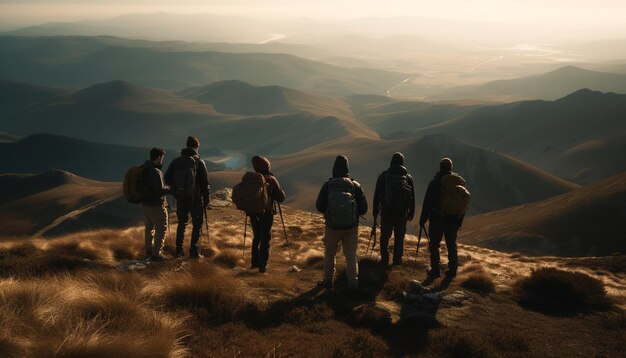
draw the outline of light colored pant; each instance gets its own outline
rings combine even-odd
[[[343,230],[336,230],[326,226],[324,239],[325,251],[324,265],[325,273],[324,280],[327,282],[332,282],[335,271],[336,255],[339,243],[341,242],[346,260],[346,271],[348,279],[348,285],[350,289],[354,289],[358,288],[358,269],[357,254],[358,228],[347,229]]]
[[[166,231],[168,226],[168,213],[165,206],[157,206],[143,205],[145,229],[145,249],[147,254],[156,255],[161,255],[165,242],[164,240]]]

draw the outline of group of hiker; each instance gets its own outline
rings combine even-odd
[[[142,203],[145,223],[145,247],[147,257],[153,261],[162,260],[165,234],[168,228],[167,194],[173,194],[178,220],[176,235],[176,256],[185,256],[183,245],[186,226],[191,215],[192,229],[189,258],[198,258],[202,256],[199,249],[199,239],[209,203],[210,189],[206,164],[198,154],[200,143],[197,137],[190,136],[180,156],[173,160],[164,174],[161,170],[165,152],[161,147],[150,150],[150,159],[143,164],[128,171],[124,181],[124,194],[130,202]],[[332,168],[332,177],[321,186],[315,206],[325,217],[324,254],[324,276],[317,285],[324,288],[332,288],[335,271],[335,256],[341,242],[346,261],[346,271],[349,289],[358,289],[358,260],[357,256],[359,220],[368,212],[368,203],[361,185],[350,176],[349,161],[346,156],[338,155]],[[440,277],[440,244],[444,236],[448,252],[448,276],[456,276],[458,261],[456,238],[469,204],[469,195],[463,178],[452,171],[452,159],[444,158],[439,162],[439,170],[429,184],[425,194],[419,220],[420,236],[423,229],[429,238],[430,264],[429,277]],[[402,265],[405,234],[408,222],[414,220],[416,201],[414,182],[406,167],[403,153],[394,153],[389,168],[378,175],[373,200],[373,236],[380,216],[380,264],[386,267],[389,263],[389,239],[394,236],[392,265]],[[232,199],[236,206],[246,214],[246,227],[249,218],[253,233],[250,268],[263,273],[267,270],[274,217],[279,211],[282,216],[280,205],[287,196],[271,170],[271,162],[263,156],[253,156],[252,161],[253,172],[244,173],[241,183],[233,188]]]

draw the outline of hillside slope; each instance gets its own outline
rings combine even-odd
[[[0,222],[3,228],[2,235],[7,236],[41,235],[47,236],[98,228],[117,228],[135,225],[141,220],[141,211],[139,207],[127,203],[121,196],[121,183],[106,183],[89,180],[64,171],[52,170],[39,174],[0,174],[0,187],[2,187],[2,201],[0,201]]]
[[[623,230],[623,225],[626,221],[626,173],[604,180],[549,199],[485,214],[469,218],[463,229],[463,241],[469,243],[503,251],[537,255],[578,256],[600,256],[626,252],[626,237]]]
[[[626,75],[585,70],[574,66],[566,66],[547,73],[517,79],[493,81],[479,86],[467,86],[451,89],[440,95],[429,97],[428,100],[456,99],[472,99],[509,101],[531,99],[555,100],[575,91],[585,88],[598,91],[626,94]]]

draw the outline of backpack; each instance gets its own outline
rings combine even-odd
[[[171,165],[172,174],[171,175],[171,188],[172,192],[177,199],[177,200],[194,198],[193,197],[196,187],[196,182],[198,163],[199,158],[192,156],[181,156],[173,161]]]
[[[393,174],[387,172],[385,179],[384,201],[386,206],[392,209],[399,210],[408,210],[412,192],[411,187],[407,175]]]
[[[137,166],[133,166],[126,172],[123,183],[123,194],[127,201],[131,203],[136,204],[140,203],[144,200],[146,188],[145,189],[144,183],[143,172],[144,174],[145,165],[141,165]]]
[[[440,209],[442,217],[449,216],[463,216],[468,211],[471,196],[469,191],[465,188],[465,181],[462,177],[455,173],[444,175],[441,179],[441,194]]]
[[[358,226],[359,221],[358,209],[355,194],[355,187],[353,182],[348,178],[331,178],[328,183],[328,206],[326,212],[326,221],[328,226],[333,229],[350,229]]]
[[[233,187],[232,196],[232,200],[238,209],[250,214],[262,214],[268,208],[270,201],[268,183],[262,174],[254,172],[246,172],[243,176],[241,182]]]

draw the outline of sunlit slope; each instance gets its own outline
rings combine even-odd
[[[137,224],[140,220],[140,208],[127,203],[121,196],[121,184],[100,182],[86,179],[64,171],[52,170],[39,174],[0,174],[0,181],[2,188],[2,200],[0,204],[0,214],[3,236],[40,235],[48,236],[88,229],[122,227]]]
[[[515,79],[499,80],[476,86],[467,86],[450,89],[439,95],[427,98],[431,100],[454,99],[475,99],[508,101],[528,99],[534,99],[555,100],[580,89],[587,88],[598,91],[619,93],[626,94],[626,75],[622,74],[592,71],[573,66],[566,66],[553,71],[537,75]]]

